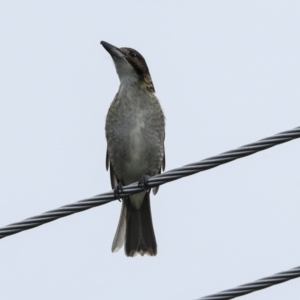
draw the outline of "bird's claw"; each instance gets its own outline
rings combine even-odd
[[[149,191],[148,180],[151,177],[148,175],[144,175],[142,179],[138,182],[138,186],[141,187],[147,192]]]
[[[120,193],[124,192],[123,191],[123,185],[120,181],[115,188],[114,191],[114,195],[121,203]]]

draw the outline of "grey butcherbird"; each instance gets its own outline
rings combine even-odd
[[[102,46],[107,50],[113,59],[120,82],[119,89],[109,109],[106,119],[106,132],[107,146],[106,169],[110,168],[111,185],[113,189],[117,189],[121,186],[129,184],[160,173],[165,168],[165,153],[164,149],[165,129],[165,118],[155,92],[151,77],[145,60],[141,54],[132,48],[118,48],[106,42],[101,41]],[[112,246],[112,251],[116,252],[125,244],[125,255],[131,256],[147,254],[154,257],[157,253],[157,246],[152,221],[150,205],[150,190],[146,191],[122,199],[122,208],[119,222]],[[152,190],[156,194],[158,187]]]

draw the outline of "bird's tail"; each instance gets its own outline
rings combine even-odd
[[[125,254],[128,256],[134,256],[138,254],[144,255],[145,254],[152,256],[155,256],[157,253],[157,247],[152,221],[151,212],[149,190],[149,192],[146,192],[141,206],[139,209],[133,207],[129,198],[123,199],[121,214],[116,234],[113,242],[112,249],[113,253],[117,251],[122,247],[125,241]]]

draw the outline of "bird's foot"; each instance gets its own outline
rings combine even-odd
[[[138,186],[141,187],[147,192],[150,190],[148,184],[148,179],[151,177],[148,175],[144,175],[142,179],[138,182]]]
[[[120,182],[119,181],[117,185],[114,189],[114,195],[121,203],[120,193],[124,192],[123,191],[123,184]]]

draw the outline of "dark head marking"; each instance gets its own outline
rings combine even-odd
[[[154,92],[155,92],[154,85],[153,85],[149,70],[146,62],[143,56],[137,51],[131,48],[126,48],[124,47],[119,49],[124,55],[126,59],[131,65],[134,69],[139,79],[142,88],[144,88],[149,91]]]

